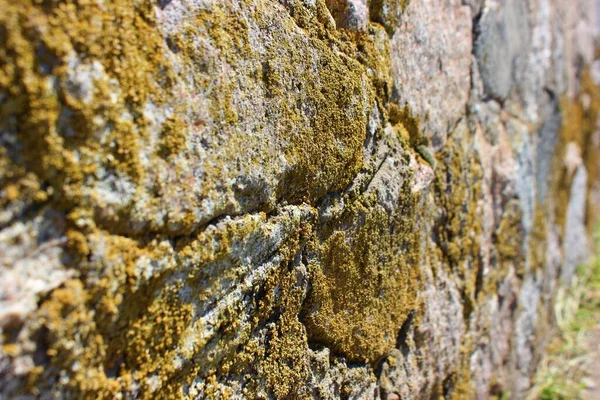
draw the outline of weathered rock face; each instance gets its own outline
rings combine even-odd
[[[16,396],[82,398],[378,398],[385,399],[523,397],[550,328],[554,294],[586,255],[588,229],[600,197],[600,59],[595,58],[596,3],[592,0],[288,0],[56,1],[0,0],[0,359],[0,398]]]

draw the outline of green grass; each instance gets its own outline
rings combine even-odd
[[[534,385],[529,394],[527,399],[555,400],[570,399],[581,399],[588,380],[587,372],[592,355],[585,346],[586,336],[600,321],[600,255],[596,254],[588,264],[580,267],[570,286],[559,290],[555,305],[555,314],[557,322],[557,333],[548,346],[545,357],[540,364],[534,380]],[[600,223],[595,230],[595,250],[600,250]]]

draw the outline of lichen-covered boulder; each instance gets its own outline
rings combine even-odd
[[[101,398],[386,399],[524,397],[552,324],[552,306],[558,287],[568,283],[589,250],[587,239],[600,199],[600,60],[595,57],[596,5],[595,1],[541,0],[179,0],[163,1],[103,0],[0,0],[0,398]]]

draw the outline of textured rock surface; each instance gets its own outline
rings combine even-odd
[[[591,0],[284,0],[62,1],[0,0],[0,281],[0,398],[365,398],[389,399],[523,397],[552,324],[553,295],[587,253],[587,232],[599,205],[600,65],[595,48],[596,2]]]

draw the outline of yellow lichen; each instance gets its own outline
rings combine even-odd
[[[0,94],[9,94],[0,104],[1,128],[15,135],[23,154],[0,147],[0,207],[22,201],[48,204],[67,214],[66,250],[78,275],[40,301],[40,310],[30,319],[47,345],[48,369],[35,366],[29,374],[29,393],[53,389],[57,394],[93,399],[135,395],[141,398],[185,398],[202,389],[205,396],[228,397],[231,391],[219,380],[232,375],[244,382],[244,396],[300,397],[309,374],[309,345],[324,345],[349,362],[374,363],[396,345],[398,331],[417,304],[420,276],[421,218],[407,173],[395,213],[389,215],[372,195],[340,194],[344,205],[330,220],[299,223],[288,215],[280,215],[275,203],[319,203],[328,193],[345,191],[363,166],[363,147],[373,109],[393,125],[406,149],[428,144],[410,110],[390,104],[391,80],[389,38],[378,24],[369,24],[365,33],[333,28],[324,0],[318,0],[313,10],[297,0],[273,7],[247,1],[240,2],[245,12],[218,2],[197,11],[180,31],[165,39],[158,30],[152,2],[0,0]],[[440,249],[431,258],[457,275],[467,318],[477,302],[481,227],[478,204],[482,196],[480,163],[468,140],[453,136],[437,157],[435,205],[440,213],[431,235]],[[144,188],[143,147],[152,144],[165,166],[177,176],[181,171],[175,161],[191,155],[193,131],[203,146],[220,146],[221,153],[200,166],[204,172],[201,192],[171,230],[158,223],[140,231],[130,228],[132,203],[108,213],[89,191],[104,169],[128,178],[138,194]],[[232,196],[229,174],[239,153],[252,158],[247,170],[268,166],[275,156],[286,160],[281,170],[272,171],[277,186],[271,198],[247,208],[224,205],[217,214],[251,214],[199,224],[192,208],[217,190]],[[493,236],[500,265],[521,264],[519,212],[516,202],[510,203]],[[201,318],[227,293],[226,287],[247,279],[248,270],[267,260],[275,263],[246,294],[251,315],[244,321],[245,310],[227,303],[207,328]],[[585,148],[590,136],[578,137],[580,130],[589,131],[598,106],[593,99],[591,111],[568,110],[563,136]],[[186,111],[173,91],[176,80],[190,79],[207,102],[205,114]],[[465,338],[460,366],[447,380],[457,398],[470,396],[468,359],[473,347]],[[251,111],[239,105],[248,93],[256,93],[265,100],[263,125],[245,126]],[[156,144],[144,113],[146,106],[172,104],[174,110],[158,128]],[[391,14],[383,14],[387,1],[370,2],[371,18],[389,28],[408,2],[396,2]],[[545,240],[544,215],[539,207],[530,247]],[[271,241],[278,242],[250,262],[241,248]],[[251,45],[251,29],[264,30],[272,40],[258,50]],[[177,77],[164,54],[166,45],[181,58]],[[285,236],[271,237],[276,223],[288,224]],[[529,257],[537,267],[544,261],[539,245]],[[90,88],[78,87],[77,72],[90,79]],[[12,358],[21,350],[10,345],[2,347]],[[593,158],[585,153],[586,164],[593,171]],[[437,383],[437,395],[445,391],[443,380]],[[148,203],[159,202],[163,188]],[[254,133],[273,128],[265,137]],[[262,143],[266,136],[275,143]]]
[[[359,199],[347,205],[341,215],[321,233],[326,239],[314,250],[319,256],[309,267],[312,288],[306,305],[306,316],[304,321],[307,326],[309,339],[326,345],[351,360],[373,362],[394,347],[398,330],[412,309],[416,308],[416,294],[419,288],[418,255],[419,234],[415,232],[416,210],[415,201],[407,185],[403,191],[398,216],[388,216],[384,209],[367,198]]]
[[[562,120],[562,124],[554,157],[554,173],[552,177],[552,184],[556,198],[555,205],[556,222],[561,229],[565,229],[567,206],[570,195],[571,186],[575,171],[571,166],[567,165],[566,150],[569,144],[576,145],[588,175],[587,190],[594,190],[594,186],[600,172],[600,150],[596,136],[598,115],[600,115],[600,87],[595,84],[589,69],[585,69],[581,77],[581,88],[576,98],[563,97],[560,104]],[[595,203],[591,200],[593,196],[588,196],[586,220],[590,232],[600,211]]]
[[[390,35],[392,34],[401,21],[401,17],[404,11],[408,7],[410,0],[371,0],[369,3],[369,7],[370,19],[375,22],[382,24]]]
[[[148,3],[128,5],[119,1],[89,2],[82,4],[73,1],[51,2],[42,6],[32,1],[19,2],[4,0],[0,4],[4,11],[0,19],[4,45],[0,54],[0,66],[5,76],[0,91],[10,94],[10,100],[3,102],[0,113],[6,117],[16,118],[18,122],[17,134],[23,145],[26,166],[58,191],[59,199],[67,205],[89,203],[81,187],[95,177],[98,166],[103,164],[108,168],[120,170],[138,182],[143,173],[139,164],[137,147],[144,136],[143,108],[148,101],[160,104],[164,86],[168,87],[169,74],[161,54],[162,40],[155,27],[153,6]],[[112,127],[108,136],[100,139],[100,132],[106,126]],[[113,77],[118,83],[118,93],[108,82]],[[131,113],[132,121],[122,118],[125,112]],[[85,74],[80,78],[73,78],[73,73]],[[105,79],[94,74],[107,74]],[[77,79],[89,80],[83,83]]]
[[[441,208],[441,214],[436,222],[434,230],[436,241],[442,250],[444,265],[456,272],[459,279],[459,288],[463,296],[465,317],[468,317],[476,302],[477,278],[480,268],[480,244],[482,229],[482,221],[479,214],[478,202],[481,198],[482,172],[476,153],[470,148],[470,144],[461,137],[452,137],[441,152],[437,156],[436,180],[434,184],[436,199]]]

